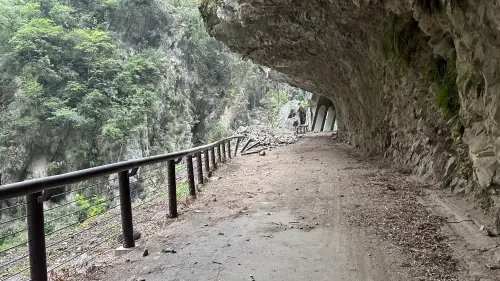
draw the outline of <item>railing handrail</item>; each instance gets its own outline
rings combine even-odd
[[[92,179],[120,172],[154,164],[165,162],[171,160],[176,160],[187,156],[196,154],[204,150],[209,149],[230,140],[245,137],[242,135],[236,135],[205,145],[177,152],[124,161],[100,166],[71,172],[58,175],[34,179],[8,184],[0,186],[0,200],[5,200],[51,189]]]

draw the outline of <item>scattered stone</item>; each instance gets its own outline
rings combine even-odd
[[[402,263],[401,266],[402,267],[409,267],[412,265],[408,262],[406,261]]]
[[[487,264],[486,267],[491,270],[499,270],[500,268],[500,264]]]
[[[266,155],[266,151],[265,150],[261,150],[259,153],[260,156],[265,156]]]
[[[480,228],[481,233],[486,236],[492,236],[491,232],[483,225],[481,225]]]
[[[217,235],[224,236],[224,233],[220,232],[221,233],[217,233],[219,234]]]
[[[145,249],[144,250],[142,256],[145,257],[149,255],[149,252],[147,248]]]
[[[163,249],[162,248],[161,253],[177,253],[177,251],[171,248],[166,248],[168,249]]]

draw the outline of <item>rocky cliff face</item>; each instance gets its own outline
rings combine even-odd
[[[259,63],[284,74],[290,83],[312,92],[330,97],[337,108],[340,135],[343,139],[364,148],[370,153],[381,154],[429,180],[451,187],[454,191],[472,195],[487,209],[493,212],[498,209],[496,194],[500,181],[500,96],[499,53],[500,27],[500,5],[495,1],[449,0],[349,0],[206,0],[201,9],[210,33],[225,43],[233,50]]]

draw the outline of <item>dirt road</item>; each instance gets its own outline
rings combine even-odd
[[[98,272],[94,280],[172,280],[225,280],[229,281],[310,280],[380,281],[401,280],[498,280],[490,269],[480,272],[490,255],[472,256],[477,252],[464,250],[465,240],[446,226],[446,218],[438,216],[431,206],[433,201],[422,186],[409,177],[384,168],[382,163],[364,160],[360,152],[325,135],[301,138],[298,143],[268,151],[266,156],[253,155],[236,157],[217,171],[210,182],[203,187],[197,200],[188,204],[177,220],[166,223],[162,230],[143,239],[139,247],[128,255],[117,258],[116,264]],[[483,253],[496,254],[498,241],[488,237],[487,248]],[[477,271],[471,272],[471,262],[478,264]],[[143,257],[144,248],[148,249],[149,255]]]

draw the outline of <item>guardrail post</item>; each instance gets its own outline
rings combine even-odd
[[[229,140],[228,143],[228,158],[231,159],[232,158],[231,151],[231,140]]]
[[[241,151],[243,153],[252,141],[252,139],[248,139],[247,143],[244,145]]]
[[[122,225],[123,245],[124,248],[130,248],[135,247],[133,228],[132,210],[131,199],[130,184],[129,171],[127,170],[118,173],[119,186],[120,198],[120,204]]]
[[[196,197],[196,189],[194,177],[194,173],[193,164],[192,155],[188,155],[186,158],[187,166],[187,173],[189,186],[190,194],[192,197]]]
[[[205,168],[207,175],[207,177],[210,177],[210,170],[209,157],[209,153],[208,149],[203,152],[204,154],[204,162]]]
[[[235,151],[234,155],[236,156],[238,151],[238,149],[240,142],[240,138],[237,138],[236,147],[235,146]]]
[[[167,161],[167,170],[168,176],[167,180],[168,186],[169,210],[169,216],[170,218],[174,218],[178,217],[177,207],[176,186],[176,177],[175,164],[175,160],[171,160]]]
[[[30,276],[32,281],[48,281],[47,274],[46,249],[45,235],[43,202],[38,202],[38,198],[42,196],[42,192],[37,192],[26,196],[27,208],[28,238],[30,269]]]
[[[201,184],[205,183],[204,182],[203,171],[202,162],[201,153],[197,153],[196,158],[197,162],[197,166],[198,182]]]
[[[211,156],[211,163],[212,167],[214,170],[217,169],[216,156],[215,152],[215,148],[213,146],[210,150],[212,158]]]
[[[221,145],[222,146],[222,150],[223,162],[226,162],[227,158],[226,157],[226,144],[224,140]]]
[[[218,158],[218,162],[221,163],[222,161],[221,146],[221,144],[218,144],[217,147]]]

